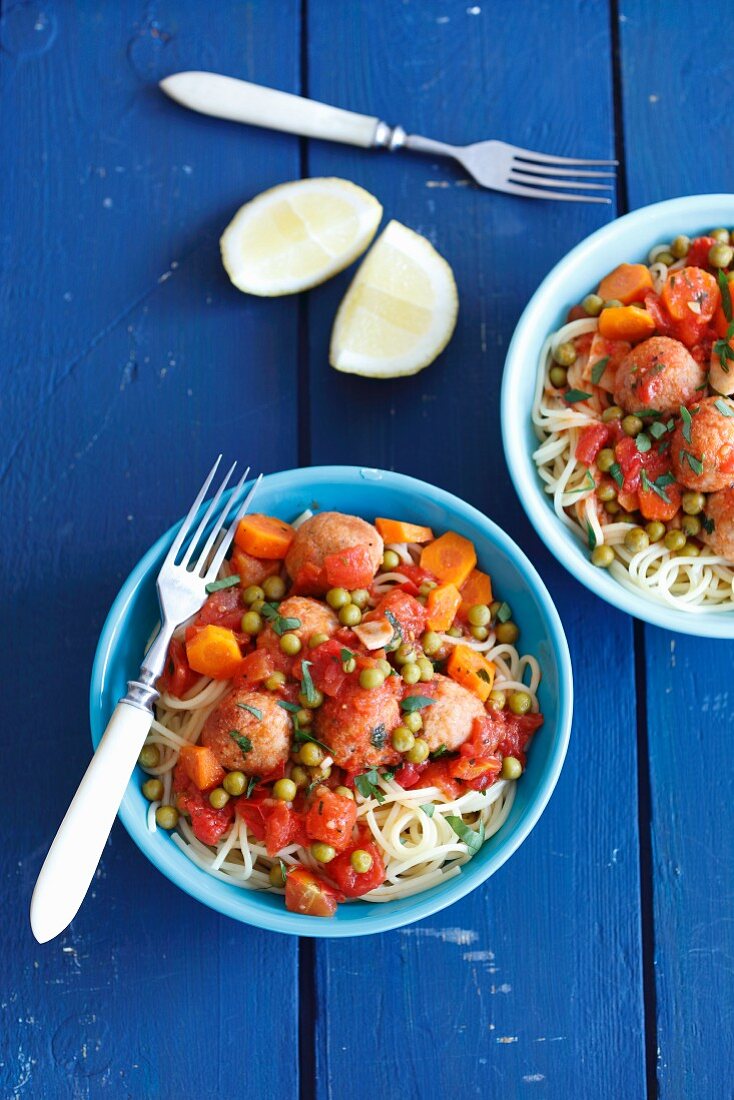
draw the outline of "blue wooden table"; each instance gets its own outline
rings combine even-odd
[[[519,313],[541,278],[569,247],[615,214],[666,197],[731,187],[732,21],[728,4],[692,5],[682,0],[519,0],[301,0],[153,0],[149,4],[3,0],[0,28],[2,390],[0,430],[4,658],[0,972],[0,1095],[35,1098],[261,1096],[314,1098],[603,1097],[723,1098],[732,1095],[734,984],[734,806],[730,773],[732,643],[710,644],[644,627],[603,605],[561,569],[535,537],[509,484],[500,446],[498,392],[505,348]],[[364,463],[413,473],[457,493],[502,523],[534,559],[559,606],[574,657],[577,698],[571,751],[550,807],[524,847],[483,889],[425,923],[364,941],[300,942],[237,925],[191,900],[154,871],[116,824],[88,901],[64,937],[41,948],[31,939],[26,910],[40,862],[89,756],[87,689],[96,638],[118,586],[143,551],[184,509],[199,478],[219,449],[270,470],[320,463]],[[350,272],[301,298],[257,300],[233,290],[219,262],[218,236],[237,206],[262,189],[301,175],[349,177],[378,195],[388,214],[429,236],[454,267],[462,305],[456,335],[440,362],[416,378],[381,385],[335,374],[326,363],[331,322]],[[461,142],[492,136],[542,150],[622,160],[616,208],[531,202],[476,190],[448,163],[325,145],[214,121],[183,111],[158,93],[157,80],[178,69],[214,69],[400,122],[410,130]]]

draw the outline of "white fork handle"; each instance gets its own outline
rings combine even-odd
[[[209,72],[189,71],[174,74],[161,81],[160,86],[167,95],[184,106],[208,115],[313,138],[325,139],[363,147],[375,146],[379,122],[377,118],[359,114],[241,80]]]
[[[62,822],[41,869],[31,900],[30,919],[33,932],[39,942],[46,942],[64,930],[75,916],[89,888],[121,801],[152,721],[151,711],[121,701],[116,707],[101,740]]]

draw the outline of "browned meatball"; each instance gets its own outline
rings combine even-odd
[[[698,537],[710,546],[713,551],[734,564],[734,488],[728,488],[714,493],[708,497],[705,512],[706,519],[714,526],[709,533],[704,526]]]
[[[705,381],[705,369],[692,356],[682,343],[669,337],[655,336],[644,341],[632,349],[622,360],[617,370],[614,388],[614,398],[616,403],[629,413],[636,413],[643,409],[652,409],[667,415],[677,413],[681,405],[688,405],[696,399],[698,389]]]
[[[406,697],[413,695],[423,695],[435,699],[434,703],[421,709],[420,713],[423,720],[423,728],[420,736],[426,740],[432,752],[443,746],[452,751],[457,750],[471,735],[474,720],[482,716],[486,713],[482,704],[476,696],[454,680],[437,674],[432,681],[411,687],[406,693]]]
[[[280,602],[278,612],[281,617],[297,619],[301,625],[287,632],[296,634],[301,642],[305,651],[309,638],[314,634],[322,633],[331,636],[339,626],[338,618],[329,606],[310,598],[293,596]],[[289,660],[280,648],[280,637],[268,622],[257,639],[258,648],[266,648],[273,656],[276,667],[286,670],[291,666]]]
[[[680,420],[673,434],[671,445],[672,468],[677,480],[686,488],[703,492],[714,492],[734,484],[734,402],[724,397],[709,397],[690,405],[690,428],[684,419]],[[729,415],[722,412],[722,408],[728,409]],[[685,436],[690,434],[690,442]]]
[[[383,541],[375,527],[359,517],[335,512],[324,512],[315,515],[303,523],[297,531],[285,560],[287,570],[291,578],[298,583],[305,567],[310,567],[310,574],[307,583],[307,590],[315,594],[323,594],[330,586],[326,577],[320,575],[326,556],[361,546],[366,553],[370,575],[362,579],[361,584],[367,585],[379,568],[383,553]]]
[[[390,677],[381,687],[371,690],[363,690],[355,680],[350,679],[340,691],[337,697],[328,698],[315,713],[314,726],[316,736],[329,747],[336,763],[347,770],[360,771],[367,767],[397,763],[400,757],[391,745],[390,734],[400,723],[400,712],[397,692],[401,689],[396,677]]]
[[[243,688],[235,688],[227,694],[206,719],[200,739],[201,743],[211,748],[222,766],[230,770],[240,770],[249,775],[264,776],[273,771],[288,758],[291,736],[291,721],[287,711],[280,707],[273,696]],[[251,707],[263,716],[260,718],[246,707]],[[241,744],[236,738],[243,738]],[[248,741],[252,748],[247,748]]]

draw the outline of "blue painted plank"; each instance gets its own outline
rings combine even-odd
[[[218,236],[237,206],[259,190],[298,174],[298,146],[286,137],[248,131],[183,111],[157,92],[156,80],[177,68],[213,68],[298,91],[300,55],[299,5],[293,0],[273,6],[169,0],[155,4],[7,5],[0,25],[2,98],[3,185],[0,302],[5,358],[0,426],[3,517],[9,536],[3,543],[2,635],[14,643],[6,654],[4,770],[11,782],[3,799],[4,836],[0,868],[7,896],[0,964],[0,1093],[4,1096],[205,1096],[245,1080],[254,1095],[297,1093],[297,944],[225,921],[175,889],[142,859],[119,825],[115,827],[90,897],[65,937],[42,948],[33,943],[26,909],[42,857],[88,759],[87,685],[96,638],[116,589],[142,552],[182,512],[218,449],[268,470],[296,464],[297,302],[248,300],[230,286],[219,261]],[[253,1057],[258,1027],[267,1038],[267,1058]],[[29,722],[30,699],[44,707]]]
[[[659,1094],[665,1100],[683,1095],[712,1098],[730,1094],[734,1045],[728,1024],[734,1003],[732,897],[734,890],[734,818],[728,762],[734,721],[728,687],[734,658],[734,643],[714,643],[646,629],[647,710],[654,915],[654,974],[657,1014],[656,1042]],[[730,24],[730,10],[723,4],[710,7],[703,22],[688,4],[624,0],[621,6],[620,31],[625,136],[628,150],[627,173],[630,208],[678,195],[726,190],[731,177],[728,142],[706,137],[725,131],[734,89],[734,75],[717,46],[721,27]],[[665,55],[676,58],[675,66],[650,64],[649,40],[652,28],[657,35],[664,27]]]
[[[569,759],[546,816],[518,854],[482,890],[429,921],[375,940],[317,945],[317,1076],[319,1097],[356,1097],[393,1095],[396,1071],[403,1096],[520,1095],[535,1085],[545,1095],[564,1098],[583,1079],[585,1096],[640,1096],[644,1094],[643,1017],[640,962],[634,686],[631,622],[604,608],[553,563],[525,520],[507,480],[499,437],[498,392],[504,352],[518,313],[543,275],[568,248],[611,215],[610,209],[528,202],[470,188],[453,165],[399,154],[370,153],[312,142],[307,155],[311,175],[344,175],[374,192],[385,205],[385,218],[396,218],[427,235],[455,268],[461,302],[458,329],[443,359],[416,378],[381,384],[335,374],[326,364],[330,325],[351,271],[312,294],[309,309],[312,462],[354,462],[398,468],[453,490],[500,521],[529,552],[549,584],[567,628],[576,674],[576,715]],[[606,157],[613,153],[610,72],[609,20],[606,5],[430,2],[351,6],[309,3],[309,93],[316,98],[382,117],[420,133],[459,142],[494,136],[550,152]],[[609,707],[609,663],[590,654],[614,654],[614,707]],[[325,55],[341,58],[339,66],[323,64]]]

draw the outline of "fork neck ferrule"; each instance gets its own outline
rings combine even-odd
[[[142,677],[148,678],[147,670],[141,670],[141,680],[137,681],[133,680],[128,682],[128,690],[122,701],[123,702],[142,710],[146,710],[152,713],[154,703],[159,696],[159,693],[152,683],[145,683]]]
[[[376,128],[373,140],[373,146],[394,150],[400,148],[405,144],[407,137],[406,131],[400,126],[391,127],[383,121],[379,121]]]

